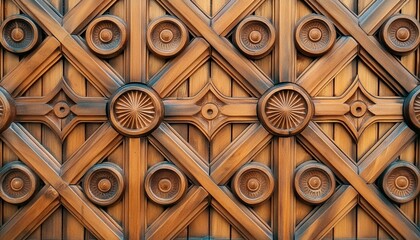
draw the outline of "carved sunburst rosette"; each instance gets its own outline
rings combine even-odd
[[[116,202],[120,197],[124,189],[124,180],[122,171],[120,167],[113,163],[108,162],[94,165],[86,174],[83,179],[83,188],[86,195],[92,202],[100,206],[107,206],[112,204]]]
[[[143,84],[127,84],[119,89],[111,99],[107,106],[108,110],[108,114],[111,123],[118,132],[129,137],[137,137],[146,135],[153,131],[157,127],[158,127],[162,120],[164,115],[164,109],[163,104],[158,94],[152,89]]]
[[[0,172],[0,195],[3,200],[10,203],[15,204],[19,204],[24,202],[28,200],[34,193],[38,184],[38,179],[32,170],[22,163],[18,161],[14,161],[4,165]]]
[[[13,15],[4,20],[4,21],[0,27],[1,36],[0,41],[4,48],[11,52],[18,53],[24,53],[29,51],[35,47],[39,41],[40,37],[40,34],[37,27],[33,21],[27,17],[23,15]]]
[[[316,57],[322,55],[328,51],[332,48],[335,42],[336,38],[336,31],[334,26],[325,16],[314,14],[305,17],[299,21],[295,30],[295,38],[296,46],[300,52],[308,56],[312,57]]]
[[[90,49],[101,57],[110,58],[115,56],[123,50],[126,42],[127,36],[127,26],[123,20],[116,16],[109,15],[105,15],[97,18],[92,21],[88,26],[86,30],[86,42]]]
[[[296,193],[305,201],[312,204],[319,204],[327,200],[334,192],[336,183],[334,175],[330,169],[326,166],[322,164],[315,161],[308,161],[297,167],[295,173],[295,179],[294,181]]]
[[[235,175],[232,180],[232,187],[233,191],[241,200],[247,204],[253,205],[261,203],[268,199],[271,195],[274,189],[274,179],[272,173],[270,169],[264,165],[257,163],[249,163],[240,169]]]
[[[314,106],[308,93],[304,89],[293,83],[283,83],[277,85],[270,89],[258,100],[257,111],[259,119],[266,129],[275,135],[284,136],[289,136],[296,135],[306,127],[310,120],[314,112]]]
[[[148,196],[152,201],[158,204],[164,205],[168,205],[172,204],[176,202],[183,197],[186,191],[188,184],[187,179],[183,173],[175,166],[169,163],[159,163],[149,169],[145,179],[145,189]]]
[[[395,15],[388,19],[381,29],[380,36],[382,41],[391,52],[397,55],[403,55],[408,53],[414,50],[419,46],[420,40],[420,26],[419,22],[416,18],[405,15],[399,14]]]
[[[189,40],[188,30],[183,23],[176,18],[171,16],[164,16],[155,20],[149,24],[147,31],[147,41],[149,49],[155,54],[161,57],[166,58],[174,56],[178,54],[187,44]]]
[[[408,162],[402,161],[397,161],[392,164],[387,168],[383,174],[381,182],[383,190],[388,197],[395,202],[400,203],[405,203],[410,201],[417,197],[420,191],[420,172],[418,168],[412,164]]]
[[[9,127],[16,114],[15,104],[13,99],[10,95],[4,88],[0,87],[0,132],[4,131],[5,129]]]
[[[247,56],[256,59],[261,58],[267,55],[274,46],[275,38],[275,29],[269,20],[261,17],[255,16],[250,16],[239,22],[241,23],[237,26],[233,36],[234,44]]]
[[[404,103],[403,111],[405,120],[408,125],[413,129],[418,132],[420,132],[420,86],[417,86],[416,88],[411,91],[409,95],[405,98]]]

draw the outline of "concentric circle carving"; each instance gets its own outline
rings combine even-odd
[[[70,113],[70,107],[66,102],[62,101],[59,102],[55,104],[53,109],[54,113],[57,117],[62,119],[63,118],[67,117]]]
[[[259,100],[257,108],[258,117],[267,130],[276,135],[283,136],[289,136],[297,134],[305,128],[309,122],[314,112],[314,107],[309,95],[304,89],[293,83],[284,83],[275,86],[266,92]]]
[[[237,26],[233,36],[234,43],[238,48],[241,51],[248,57],[256,59],[261,58],[267,55],[274,46],[275,38],[275,29],[269,20],[261,17],[255,16],[250,16],[246,18]]]
[[[155,91],[143,84],[127,84],[118,90],[116,94],[111,99],[108,106],[108,113],[111,123],[118,132],[130,137],[134,137],[143,136],[153,131],[162,121],[164,114],[163,115],[164,109],[163,104],[159,96]]]
[[[5,89],[0,87],[0,133],[4,130],[9,127],[16,114],[15,104],[13,99],[10,95]]]
[[[363,117],[367,110],[367,105],[362,101],[356,101],[351,104],[350,109],[351,114],[355,117],[358,118]]]
[[[296,45],[300,52],[308,56],[312,57],[316,57],[322,55],[328,51],[332,48],[335,42],[336,38],[336,33],[334,25],[326,18],[323,16],[315,14],[310,15],[305,17],[299,21],[295,30],[295,39]]]
[[[31,198],[35,191],[38,184],[38,179],[34,173],[27,166],[20,162],[16,161],[4,165],[0,172],[0,195],[3,200],[13,204],[19,204],[24,202]]]
[[[176,18],[171,16],[164,16],[155,20],[149,24],[147,32],[147,41],[149,49],[155,54],[161,57],[166,58],[174,56],[178,54],[185,47],[189,40],[188,30],[183,23]]]
[[[418,132],[420,132],[420,86],[417,86],[416,88],[411,91],[409,95],[405,98],[403,110],[406,123],[414,130]]]
[[[117,165],[113,163],[105,162],[107,163],[98,164],[92,167],[86,174],[83,179],[83,188],[86,195],[92,202],[100,206],[107,206],[112,204],[116,202],[120,197],[124,189],[124,183],[123,174],[121,168]]]
[[[210,103],[208,103],[204,105],[201,110],[202,116],[208,120],[212,120],[212,119],[216,118],[219,112],[218,106],[216,104]]]
[[[145,189],[148,196],[153,202],[163,205],[169,205],[174,203],[181,199],[185,193],[188,185],[187,180],[185,176],[177,167],[172,164],[168,163],[160,163],[150,168],[146,176],[145,183]]]
[[[39,34],[38,28],[32,20],[27,17],[23,15],[13,15],[4,20],[4,21],[0,27],[0,29],[2,36],[0,39],[0,41],[4,48],[11,52],[18,53],[24,53],[29,51],[34,48],[40,39]]]
[[[395,54],[400,55],[406,54],[414,50],[419,46],[420,40],[420,24],[418,20],[410,16],[398,14],[391,17],[382,27],[380,35],[382,41],[391,52]]]
[[[124,48],[126,42],[127,36],[127,27],[124,21],[118,17],[110,15],[105,15],[97,18],[92,21],[88,26],[86,30],[86,40],[87,44],[91,50],[97,54],[102,57],[109,58],[114,57],[120,53]]]
[[[410,201],[417,197],[420,191],[420,172],[418,168],[412,164],[404,161],[397,161],[390,165],[383,174],[381,183],[383,189],[385,193],[389,198],[395,202],[400,203],[405,203]]]
[[[241,168],[235,175],[232,180],[232,187],[233,191],[244,203],[252,205],[258,204],[263,202],[268,199],[271,195],[274,189],[274,179],[271,170],[267,167],[261,164],[257,163],[250,163]]]
[[[309,203],[314,204],[319,204],[327,200],[334,192],[336,183],[334,175],[330,169],[324,165],[315,161],[309,161],[304,163],[297,168],[295,172],[295,188],[298,195],[304,200]]]

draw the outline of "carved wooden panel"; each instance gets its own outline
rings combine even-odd
[[[420,239],[420,23],[420,1],[416,0],[147,0],[2,0],[0,6],[0,239],[324,239]]]

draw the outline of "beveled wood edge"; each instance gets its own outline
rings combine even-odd
[[[145,239],[154,239],[158,240],[163,239],[173,239],[185,228],[202,212],[206,209],[209,204],[208,199],[207,200],[208,194],[203,187],[193,186],[188,192],[182,199],[179,203],[174,206],[169,208],[160,215],[147,229],[145,233]]]
[[[347,185],[341,185],[336,191],[324,204],[315,210],[316,211],[301,221],[296,228],[296,231],[294,235],[295,239],[321,239],[333,229],[335,225],[339,223],[341,219],[347,215],[357,204],[358,200],[358,194],[356,190],[352,187]]]
[[[22,208],[8,221],[1,226],[0,233],[0,239],[22,239],[26,238],[42,224],[60,205],[59,196],[58,192],[50,185],[46,185],[41,189],[35,197]]]

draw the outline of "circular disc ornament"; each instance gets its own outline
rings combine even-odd
[[[0,172],[0,195],[3,200],[10,203],[15,204],[19,204],[24,202],[31,198],[35,191],[38,184],[38,180],[34,172],[21,162],[16,161],[4,165]]]
[[[234,192],[241,200],[247,204],[253,205],[261,203],[268,199],[271,195],[274,189],[274,179],[272,173],[270,169],[264,165],[257,163],[249,163],[240,169],[235,175],[232,180],[232,188]]]
[[[83,188],[86,195],[92,202],[100,206],[107,206],[112,204],[116,202],[120,197],[124,189],[124,180],[121,168],[117,165],[113,163],[106,162],[94,166],[88,171],[84,177],[83,182]]]
[[[16,114],[15,104],[13,99],[10,95],[4,88],[0,87],[0,132],[4,131],[5,129],[9,127]]]
[[[25,53],[29,51],[35,47],[39,41],[40,37],[40,34],[37,27],[33,21],[27,17],[23,15],[13,15],[4,20],[4,21],[0,27],[1,35],[0,41],[4,48],[11,52],[18,53]]]
[[[166,58],[174,56],[178,54],[185,47],[189,40],[188,30],[183,23],[176,18],[171,16],[164,16],[155,20],[149,24],[147,32],[147,41],[149,49],[155,54],[161,57]]]
[[[411,91],[409,95],[405,98],[403,107],[403,111],[405,120],[410,127],[417,132],[420,132],[420,86],[417,86],[416,88]]]
[[[236,28],[233,39],[236,46],[247,56],[251,58],[258,59],[263,57],[267,55],[274,46],[275,38],[275,29],[269,20],[261,17],[253,16],[249,16],[243,20]]]
[[[313,57],[321,56],[332,48],[335,42],[336,38],[336,33],[334,25],[324,16],[315,14],[310,15],[305,17],[299,21],[295,30],[295,38],[296,46],[300,52],[308,56]]]
[[[393,16],[386,21],[381,30],[380,36],[382,41],[391,52],[397,55],[403,55],[408,53],[414,50],[419,46],[420,40],[420,24],[418,20],[410,16],[399,14]]]
[[[382,177],[382,187],[385,193],[389,198],[395,202],[400,203],[404,203],[409,202],[415,198],[416,198],[420,191],[420,172],[418,168],[412,164],[404,161],[397,161],[392,164],[387,168]]]
[[[147,174],[145,181],[145,189],[148,196],[152,201],[158,204],[164,205],[168,205],[172,204],[176,202],[184,196],[187,188],[187,180],[185,176],[177,167],[172,164],[166,163],[160,163],[150,168]]]
[[[296,191],[301,198],[307,202],[313,204],[319,204],[326,201],[334,192],[336,183],[334,175],[330,169],[326,166],[322,164],[315,161],[309,161],[304,163],[297,168],[295,172],[295,187]]]
[[[112,124],[117,131],[124,135],[131,137],[137,137],[146,135],[153,131],[157,127],[158,127],[162,120],[164,115],[164,106],[158,94],[152,89],[142,84],[127,84],[119,89],[111,99],[108,105],[108,115]]]
[[[314,110],[314,106],[308,93],[304,89],[293,83],[283,83],[275,86],[270,89],[259,99],[257,107],[257,113],[260,120],[267,130],[275,135],[284,136],[289,136],[296,135],[306,127],[312,117]]]
[[[123,49],[125,45],[127,37],[127,27],[124,21],[118,17],[110,15],[105,15],[97,18],[92,21],[88,26],[86,32],[86,42],[90,49],[101,57],[110,58],[114,57],[120,53]]]

